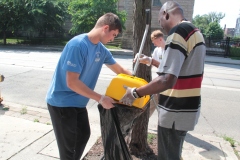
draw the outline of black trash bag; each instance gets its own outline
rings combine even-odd
[[[124,105],[118,104],[114,104],[115,107],[107,110],[103,108],[101,104],[99,104],[98,107],[100,114],[100,121],[101,127],[102,141],[104,149],[104,155],[103,160],[132,160],[132,158],[124,138],[127,135],[131,128],[133,124],[135,119],[143,112],[143,110],[135,107],[131,107]]]

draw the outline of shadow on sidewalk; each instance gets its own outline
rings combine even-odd
[[[0,115],[4,115],[6,111],[7,112],[9,109],[10,108],[3,106],[5,105],[0,103]]]
[[[222,159],[222,157],[227,157],[227,154],[222,150],[221,145],[218,141],[210,140],[208,141],[211,141],[211,143],[210,143],[201,139],[200,139],[197,137],[192,136],[191,134],[187,133],[185,140],[187,142],[197,147],[197,148],[201,148],[198,151],[198,153],[207,159],[213,159],[211,158],[218,159]],[[216,145],[217,146],[213,145],[215,142]],[[218,145],[219,147],[219,148],[217,147]]]

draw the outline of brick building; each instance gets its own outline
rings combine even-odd
[[[225,28],[224,31],[224,38],[229,37],[234,37],[235,29],[236,28]]]
[[[133,33],[133,6],[134,0],[119,0],[118,3],[118,9],[121,10],[125,10],[127,13],[127,19],[125,24],[126,30],[125,29],[122,35],[122,48],[131,49],[132,49]],[[152,17],[151,18],[151,30],[159,29],[158,16],[159,11],[161,7],[167,0],[152,0],[151,13]],[[194,4],[195,0],[175,0],[183,7],[185,18],[188,19],[190,22],[192,19]]]

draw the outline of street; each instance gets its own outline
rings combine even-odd
[[[219,136],[228,136],[239,142],[240,142],[240,122],[239,118],[240,112],[240,66],[238,65],[213,63],[206,63],[205,66],[202,93],[202,101],[201,116],[194,132],[207,135],[215,134]],[[60,52],[52,51],[47,51],[9,50],[0,50],[0,74],[5,75],[5,81],[0,84],[0,93],[4,100],[3,102],[9,102],[22,105],[24,107],[28,106],[46,109],[45,96],[54,71],[56,65],[60,56]],[[105,66],[103,66],[95,91],[104,94],[112,78],[116,75]],[[130,70],[132,69],[132,56],[122,55],[113,55],[119,63]],[[157,121],[157,112],[154,112],[154,115],[150,118]],[[154,78],[156,69],[153,68],[153,76]],[[93,101],[89,101],[89,105],[93,104]]]

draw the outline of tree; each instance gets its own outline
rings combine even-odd
[[[72,17],[72,27],[70,31],[71,34],[77,34],[81,33],[88,32],[93,28],[98,18],[104,14],[108,12],[116,13],[119,17],[123,26],[126,20],[126,12],[124,11],[119,11],[117,10],[117,6],[116,2],[119,0],[74,0],[72,1],[71,1],[69,6],[68,8],[68,12]]]
[[[26,27],[29,32],[34,31],[38,31],[39,35],[37,36],[43,36],[45,39],[46,35],[47,30],[48,31],[61,32],[63,31],[62,27],[67,16],[67,9],[68,3],[61,0],[28,0],[26,4],[27,9],[29,14],[29,19],[30,23],[28,23]]]
[[[220,12],[220,13],[215,12],[212,12],[208,13],[208,14],[207,18],[208,16],[208,21],[211,22],[215,22],[220,23],[220,20],[224,18],[225,16],[225,14],[224,14]]]
[[[4,46],[5,44],[6,46],[6,40],[7,34],[6,36],[7,31],[12,31],[15,27],[16,29],[17,24],[16,21],[17,23],[19,19],[18,15],[19,11],[15,5],[15,3],[11,0],[7,1],[3,0],[4,1],[0,1],[0,20],[1,18],[0,25],[0,31],[4,32],[3,33]]]
[[[146,157],[153,154],[153,153],[152,149],[148,146],[147,137],[148,133],[149,111],[149,106],[135,121],[133,125],[132,130],[130,136],[129,134],[127,138],[131,140],[128,142],[130,153],[136,156],[141,158]],[[139,50],[145,30],[146,14],[145,10],[147,9],[151,9],[151,0],[146,0],[138,1],[140,0],[135,0],[134,3],[134,7],[133,28],[133,51],[135,54],[140,51]],[[136,76],[144,79],[148,81],[148,82],[152,80],[151,73],[151,67],[147,67],[146,65],[140,64],[139,63],[138,69],[136,73]],[[146,55],[150,56],[151,51],[150,50],[151,43],[150,36],[150,30],[151,26],[149,24],[149,28],[147,36],[142,53],[146,54]]]
[[[6,32],[11,30],[11,33],[15,33],[19,30],[24,30],[28,32],[37,32],[45,37],[47,31],[59,32],[63,31],[62,26],[64,23],[67,13],[67,3],[62,0],[2,0],[0,3],[0,31],[3,31],[4,39],[4,44],[6,44]]]
[[[193,20],[192,23],[201,30],[202,33],[205,33],[205,31],[209,23],[207,16],[208,15],[199,16],[201,15],[196,15]]]
[[[219,24],[220,23],[215,22],[211,22],[205,32],[205,34],[207,37],[211,37],[211,39],[222,39],[223,37],[223,30]]]
[[[210,13],[202,15],[203,16],[197,15],[193,18],[193,21],[192,21],[194,25],[198,27],[205,36],[208,36],[210,34],[209,29],[209,24],[214,23],[215,23],[219,24],[221,19],[225,17],[225,14],[221,13],[211,12]],[[213,35],[212,33],[211,35]],[[215,34],[214,36],[216,36]]]

